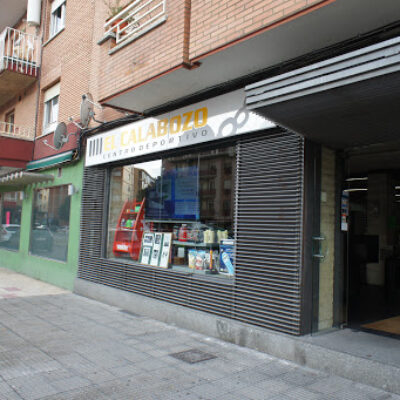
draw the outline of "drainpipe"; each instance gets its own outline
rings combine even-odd
[[[40,25],[36,27],[36,31],[39,38],[39,47],[40,51],[39,68],[39,73],[37,85],[38,91],[37,89],[36,104],[36,109],[34,127],[34,145],[32,151],[32,161],[34,154],[36,139],[36,135],[38,127],[39,114],[40,90],[41,79],[42,63],[42,45],[44,37],[46,30],[46,18],[45,18],[47,10],[47,2],[43,1],[44,4],[41,15],[42,27],[42,33],[40,37],[39,37],[39,33]]]
[[[189,69],[193,69],[199,67],[200,63],[197,62],[193,63],[190,60],[190,30],[191,8],[191,0],[184,0],[184,21],[183,44],[183,67]]]

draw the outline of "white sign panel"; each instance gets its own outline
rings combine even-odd
[[[91,166],[129,158],[151,153],[220,139],[241,134],[270,128],[276,126],[272,122],[248,110],[245,105],[245,94],[243,90],[238,90],[233,92],[182,108],[153,118],[149,118],[126,125],[89,138],[87,142],[86,159],[86,166]]]

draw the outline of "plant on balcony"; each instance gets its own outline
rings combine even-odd
[[[121,0],[103,0],[103,3],[107,6],[108,12],[108,16],[106,20],[107,21],[108,21],[121,12],[125,7],[125,5],[121,5]],[[122,18],[117,18],[114,22],[113,20],[112,26],[115,26],[119,24],[119,28],[121,29],[125,28],[128,24],[127,20],[122,23],[121,24]],[[114,30],[115,34],[117,30],[117,28],[116,27]]]
[[[123,10],[123,8],[126,6],[121,5],[121,0],[103,0],[103,2],[106,6],[108,10],[108,16],[107,20],[111,19],[113,17]]]

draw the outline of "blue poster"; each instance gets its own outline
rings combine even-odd
[[[165,219],[188,219],[199,220],[199,203],[198,180],[198,169],[196,165],[191,167],[179,167],[172,170],[165,171],[163,175],[156,180],[155,184],[147,189],[146,198],[146,218]]]

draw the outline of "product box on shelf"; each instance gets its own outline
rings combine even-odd
[[[234,239],[222,239],[220,246],[220,257],[219,259],[220,263],[219,268],[219,272],[224,274],[234,276]]]

